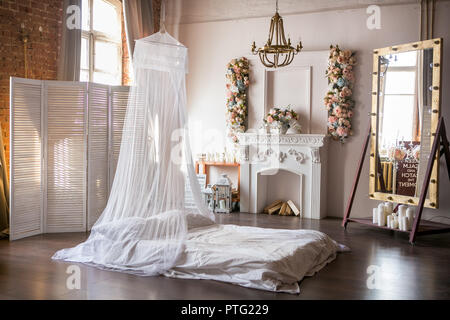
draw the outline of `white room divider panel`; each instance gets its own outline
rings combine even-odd
[[[120,149],[122,134],[123,125],[125,117],[129,91],[129,87],[117,86],[111,88],[111,116],[110,135],[111,139],[110,144],[111,148],[110,151],[110,186],[111,188],[114,177],[117,165]]]
[[[11,160],[10,239],[13,240],[45,232],[76,232],[89,230],[98,218],[106,205],[111,182],[114,174],[120,148],[121,135],[128,97],[128,87],[112,87],[104,85],[89,83],[57,81],[45,81],[16,78],[11,78]]]
[[[47,156],[46,173],[47,182],[45,212],[45,232],[77,232],[86,230],[86,129],[87,89],[85,83],[60,82],[45,81],[44,88],[46,105],[47,135],[47,145],[46,152]]]
[[[10,218],[10,239],[13,240],[42,233],[43,226],[42,213],[42,166],[41,127],[41,82],[36,80],[26,80],[16,81],[16,79],[11,79],[11,106],[10,123],[16,125],[11,125],[10,142],[11,149],[10,176],[10,211],[15,213]]]
[[[109,187],[108,146],[108,139],[109,87],[105,85],[95,84],[89,84],[88,103],[89,107],[88,125],[89,130],[88,139],[88,194],[87,198],[88,204],[88,212],[87,221],[89,231],[101,214],[107,203]]]

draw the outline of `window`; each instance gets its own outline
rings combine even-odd
[[[121,17],[121,3],[117,0],[82,0],[82,37],[81,50],[80,73],[80,81],[87,81],[111,85],[120,85],[122,81],[122,60]]]

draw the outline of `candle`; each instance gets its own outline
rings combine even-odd
[[[387,214],[392,214],[393,210],[393,203],[389,202],[385,202],[384,204],[387,212]]]
[[[406,218],[405,231],[410,231],[412,228],[411,229],[412,225],[412,221],[407,217],[404,218]]]
[[[395,219],[395,217],[392,223],[392,228],[394,229],[398,229],[399,225],[398,223],[398,219]]]
[[[398,209],[398,214],[399,218],[403,218],[402,217],[406,216],[406,212],[408,207],[405,205],[400,205]]]
[[[386,224],[386,219],[385,210],[384,206],[379,207],[378,206],[377,211],[378,225],[381,226],[385,226]]]
[[[401,218],[401,228],[399,228],[403,231],[408,231],[408,218],[405,216]]]
[[[373,224],[377,224],[378,222],[378,208],[373,208]]]
[[[414,222],[415,210],[415,209],[411,207],[408,207],[406,211],[406,215],[411,223],[412,223],[413,220]]]
[[[393,228],[393,224],[394,218],[392,215],[389,215],[387,218],[387,225],[389,228]]]
[[[219,205],[220,209],[225,209],[225,200],[221,199],[219,202]]]

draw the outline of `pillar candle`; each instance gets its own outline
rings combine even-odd
[[[377,211],[378,225],[380,226],[385,226],[386,224],[386,218],[384,206],[379,207],[378,206]]]
[[[408,217],[404,217],[406,218],[405,225],[405,231],[410,231],[411,229],[411,227],[412,223]]]
[[[392,214],[393,210],[393,204],[390,202],[385,202],[384,205],[385,205],[385,209],[387,212],[387,214]]]
[[[398,229],[399,227],[399,221],[397,217],[394,217],[392,224],[392,228],[394,229]]]
[[[406,212],[408,207],[405,205],[400,205],[398,209],[398,214],[399,218],[403,218],[402,217],[406,216]]]
[[[373,224],[377,224],[378,222],[378,208],[373,208]]]
[[[393,227],[393,223],[392,222],[394,221],[394,217],[392,215],[388,215],[387,218],[387,227],[391,228]]]
[[[406,231],[408,231],[408,218],[405,216],[401,218],[401,222],[402,228],[401,230]]]

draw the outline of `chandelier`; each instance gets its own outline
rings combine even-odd
[[[256,49],[256,45],[253,41],[252,48],[252,52],[254,55],[258,55],[263,65],[269,68],[275,68],[289,65],[293,60],[295,55],[303,49],[301,41],[295,48],[291,46],[290,38],[286,41],[283,24],[283,20],[278,11],[278,0],[276,2],[276,14],[272,17],[269,32],[269,37],[264,47]]]

